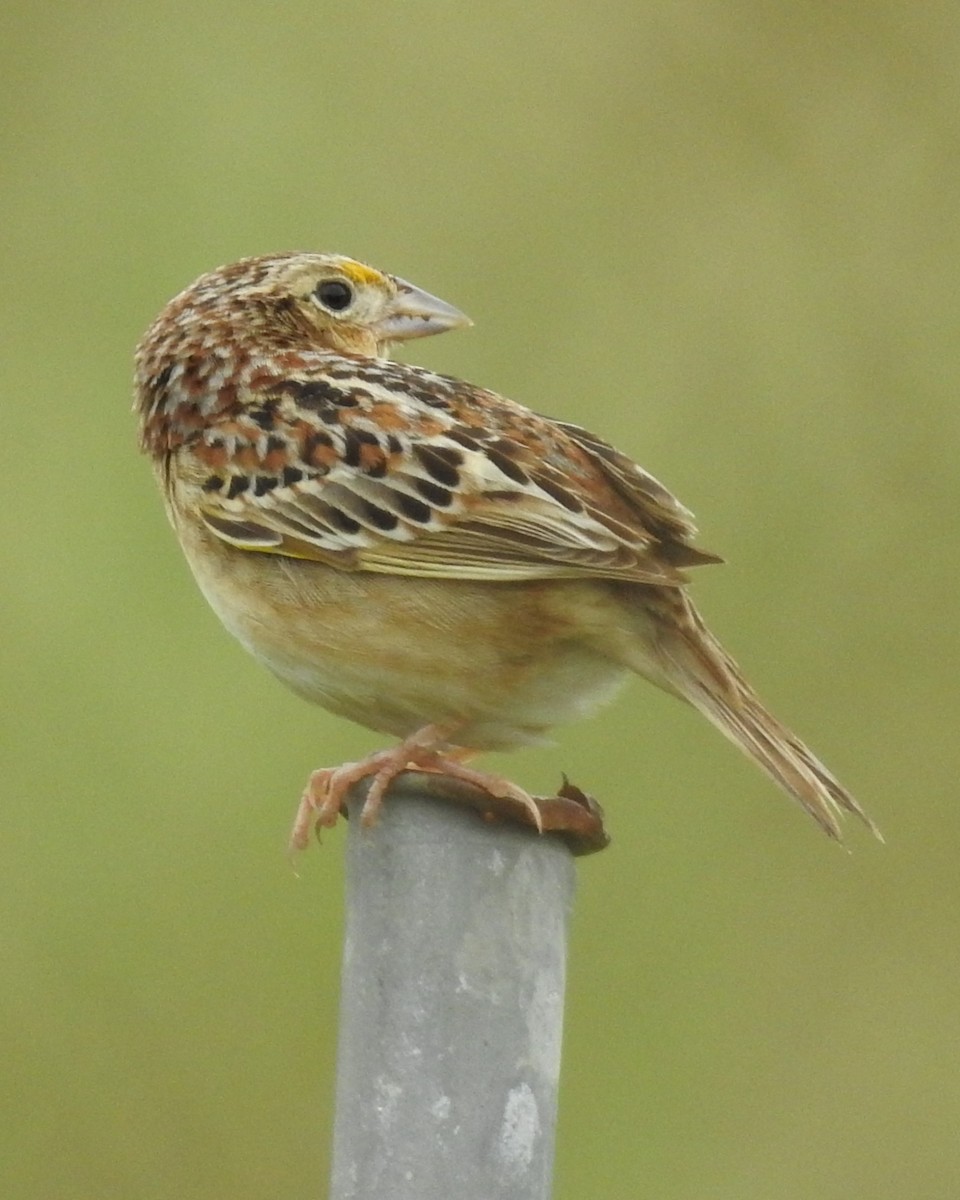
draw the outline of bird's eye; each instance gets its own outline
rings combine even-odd
[[[332,279],[321,282],[317,287],[314,294],[321,305],[332,312],[341,312],[350,306],[354,298],[353,289],[345,282],[338,279]]]

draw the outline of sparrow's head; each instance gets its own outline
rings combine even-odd
[[[215,411],[226,394],[247,382],[263,364],[283,365],[283,357],[317,350],[366,357],[383,357],[391,344],[470,325],[470,319],[453,306],[399,278],[338,254],[285,253],[244,259],[205,274],[168,303],[141,339],[136,353],[136,387],[145,443],[155,441],[175,413],[181,426],[189,424],[191,410],[199,409],[201,417]]]
[[[248,335],[271,341],[276,337],[289,345],[294,339],[338,352],[380,356],[392,342],[417,338],[472,324],[461,311],[408,282],[344,256],[335,254],[286,253],[244,259],[203,275],[166,305],[144,340],[169,327],[214,329],[220,320],[234,327],[239,323]]]

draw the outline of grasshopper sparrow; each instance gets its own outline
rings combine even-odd
[[[874,825],[822,762],[763,707],[735,664],[706,628],[686,591],[686,569],[721,560],[694,546],[692,516],[657,480],[600,438],[574,425],[551,420],[483,388],[386,357],[391,344],[470,324],[460,311],[395,276],[333,254],[289,253],[243,260],[204,275],[167,305],[140,341],[135,361],[141,445],[152,459],[174,528],[201,590],[231,634],[294,690],[319,705],[401,742],[358,763],[313,773],[301,803],[293,841],[302,845],[312,824],[333,824],[351,784],[372,778],[362,818],[371,823],[391,778],[411,767],[453,775],[537,816],[536,802],[515,785],[465,766],[473,753],[542,742],[554,725],[586,715],[608,700],[631,674],[639,674],[697,708],[836,838],[843,809]]]

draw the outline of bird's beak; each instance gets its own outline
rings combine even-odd
[[[398,292],[386,314],[376,325],[374,331],[378,342],[404,341],[431,335],[453,329],[468,327],[474,323],[464,313],[438,298],[399,278],[394,278]]]

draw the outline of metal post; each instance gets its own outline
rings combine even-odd
[[[410,772],[395,781],[375,828],[359,827],[360,794],[352,804],[347,846],[346,929],[343,965],[331,1200],[548,1200],[551,1187],[560,1060],[568,921],[575,885],[574,858],[562,840],[500,822],[486,823],[474,813],[429,799],[430,778]]]

